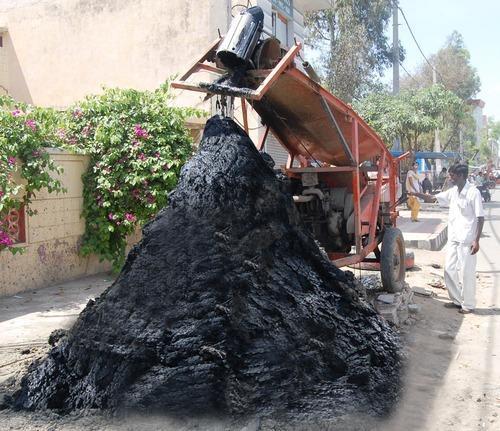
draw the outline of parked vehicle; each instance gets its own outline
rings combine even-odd
[[[488,185],[482,185],[484,186],[479,186],[477,187],[481,194],[482,198],[484,202],[490,202],[491,200],[491,196]]]

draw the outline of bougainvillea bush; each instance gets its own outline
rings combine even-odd
[[[46,188],[50,192],[63,192],[63,187],[57,178],[57,174],[62,172],[61,168],[56,165],[46,152],[46,148],[60,145],[58,139],[54,134],[55,126],[59,120],[59,113],[49,108],[39,108],[17,102],[7,96],[0,96],[0,251],[8,249],[13,252],[22,250],[16,247],[4,221],[9,211],[24,204],[27,212],[31,214],[30,204],[37,191]]]
[[[202,115],[199,110],[173,107],[169,83],[154,91],[138,91],[130,89],[105,89],[102,95],[89,96],[66,111],[58,111],[18,103],[7,97],[0,98],[0,222],[11,208],[25,204],[29,214],[29,204],[37,191],[47,187],[49,192],[64,192],[56,174],[62,172],[47,155],[45,147],[60,147],[90,156],[89,168],[82,178],[84,185],[84,207],[82,215],[85,219],[86,226],[80,251],[82,255],[97,254],[100,258],[111,261],[117,270],[123,263],[127,238],[137,227],[150,220],[167,202],[168,194],[176,184],[181,167],[192,153],[192,141],[185,123],[186,118]],[[0,248],[17,251],[9,234],[0,223]],[[23,181],[16,181],[16,170]]]
[[[113,262],[115,268],[119,268],[124,261],[127,236],[135,231],[137,224],[142,225],[156,215],[158,211],[166,205],[168,193],[176,185],[180,169],[192,152],[192,140],[185,126],[185,118],[200,115],[199,110],[171,107],[172,97],[167,83],[155,91],[138,91],[130,89],[106,89],[102,95],[88,97],[66,112],[64,125],[57,133],[72,149],[90,156],[89,169],[83,177],[84,187],[84,210],[82,215],[87,223],[81,249],[83,255],[94,253],[102,258]]]

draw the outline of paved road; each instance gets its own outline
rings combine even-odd
[[[399,431],[403,430],[442,431],[500,430],[500,190],[496,190],[492,203],[485,205],[486,220],[478,264],[478,308],[475,314],[463,316],[454,311],[443,308],[443,303],[447,300],[445,291],[436,289],[437,297],[431,298],[414,297],[420,306],[419,321],[412,327],[406,329],[409,360],[404,386],[404,394],[395,414],[382,422],[359,415],[346,419],[343,425],[320,426],[307,429],[342,429],[346,431]],[[21,353],[23,348],[43,343],[52,329],[69,325],[88,298],[101,292],[110,280],[97,278],[80,280],[71,285],[57,286],[37,293],[31,292],[0,300],[0,363],[0,383],[18,370],[19,366],[40,352],[34,348],[28,356]],[[415,254],[420,270],[409,273],[408,281],[411,285],[429,288],[428,283],[441,270],[433,269],[432,265],[443,265],[444,253],[416,249]],[[0,413],[0,422],[14,425],[13,429],[38,430],[54,429],[44,416],[37,419],[25,414]],[[69,430],[89,430],[87,422],[75,422]],[[117,429],[100,422],[96,429]],[[165,429],[158,426],[147,429]]]
[[[444,309],[441,304],[447,300],[444,290],[436,300],[423,301],[422,306],[426,308],[424,316],[428,321],[424,324],[419,324],[415,330],[417,338],[416,349],[412,354],[413,363],[409,381],[410,395],[402,405],[403,413],[400,418],[411,419],[413,430],[438,431],[500,430],[500,190],[495,190],[492,203],[485,204],[485,223],[478,260],[477,308],[475,314],[461,316],[453,310]],[[439,260],[444,257],[442,252]]]

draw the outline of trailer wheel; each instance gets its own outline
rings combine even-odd
[[[403,237],[401,232],[399,229],[390,227],[385,230],[382,242],[380,261],[381,278],[383,287],[386,291],[393,293],[400,292],[403,288],[405,277],[405,246]]]

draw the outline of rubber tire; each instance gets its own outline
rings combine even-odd
[[[401,292],[404,286],[406,269],[405,266],[405,260],[406,256],[404,240],[402,233],[398,228],[389,227],[385,229],[382,243],[380,259],[380,267],[382,284],[385,291],[392,293]],[[400,261],[397,270],[395,268],[395,262]]]

